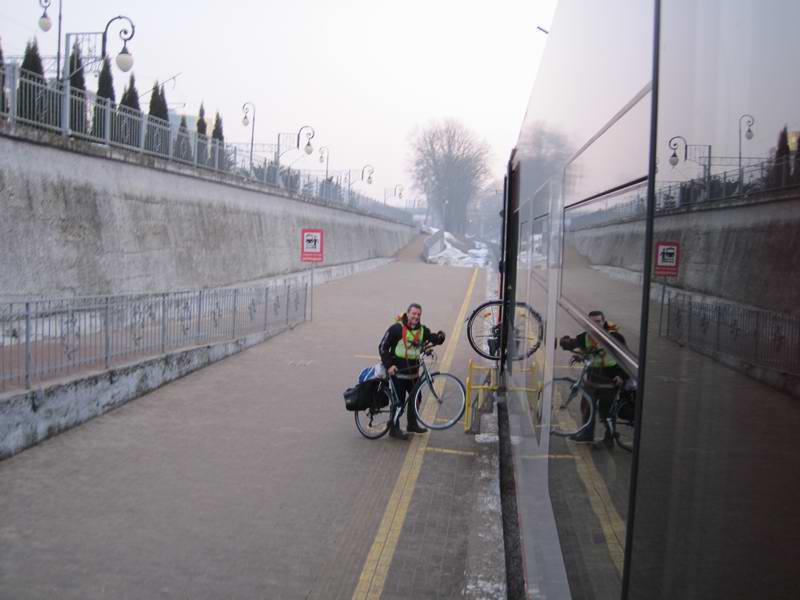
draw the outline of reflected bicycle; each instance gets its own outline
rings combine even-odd
[[[467,319],[467,338],[474,351],[484,358],[496,361],[500,359],[500,343],[502,327],[503,300],[490,300],[478,306]],[[540,346],[543,338],[543,322],[541,316],[528,303],[518,302],[514,306],[514,314],[512,338],[512,359],[519,360],[530,357]]]

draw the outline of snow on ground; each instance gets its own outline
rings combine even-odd
[[[449,233],[445,231],[443,241],[445,246],[444,250],[436,254],[430,255],[428,259],[429,263],[462,267],[487,267],[490,263],[490,252],[488,246],[481,242],[474,242],[474,247],[464,251],[455,246],[457,245],[464,249],[465,243],[459,240]]]

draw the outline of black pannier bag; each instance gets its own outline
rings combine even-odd
[[[359,384],[354,387],[348,388],[343,394],[345,401],[346,410],[351,411],[358,411],[365,410],[371,406],[375,408],[388,405],[388,398],[381,388],[381,379],[372,379]]]

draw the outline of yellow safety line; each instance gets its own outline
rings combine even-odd
[[[352,599],[357,600],[376,600],[381,596],[392,560],[414,491],[427,447],[429,435],[413,437],[377,532],[360,575]],[[459,313],[455,321],[441,365],[441,371],[448,371],[453,359],[479,270],[475,268]],[[437,407],[434,402],[426,407],[425,417],[434,417]]]
[[[428,446],[425,451],[433,452],[458,455],[467,456],[474,456],[476,453],[473,451],[468,451],[451,449],[435,447]]]
[[[539,460],[562,459],[568,459],[573,460],[577,457],[571,454],[549,454],[545,455],[543,454],[541,455],[521,455],[520,459],[521,458],[527,460]]]
[[[575,456],[577,472],[588,493],[588,498],[592,509],[600,523],[611,558],[621,577],[624,561],[625,525],[614,506],[607,488],[592,459],[590,448],[585,445],[569,444],[570,452]],[[567,411],[557,410],[558,420],[565,429],[576,429],[577,425]]]

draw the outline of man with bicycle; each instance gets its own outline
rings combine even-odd
[[[419,374],[419,360],[421,351],[425,345],[439,345],[445,342],[445,334],[441,331],[434,333],[427,327],[421,324],[422,309],[418,303],[412,303],[396,322],[387,329],[379,345],[379,352],[382,363],[393,380],[400,404],[398,416],[392,415],[389,436],[399,439],[408,439],[408,435],[399,428],[399,419],[405,409],[407,414],[407,432],[424,433],[428,430],[418,423],[414,410],[405,408],[409,397],[417,382]]]
[[[583,355],[591,355],[592,364],[589,368],[586,389],[598,408],[600,418],[606,427],[604,438],[606,444],[613,443],[606,421],[610,407],[616,394],[616,387],[621,386],[629,376],[617,363],[612,354],[608,352],[586,331],[573,338],[565,335],[558,341],[562,349]],[[595,310],[588,313],[589,318],[612,337],[623,345],[627,343],[615,325],[607,321],[602,311]],[[594,419],[591,424],[585,430],[570,438],[578,442],[594,442]],[[584,419],[588,419],[589,408],[582,397],[581,404],[581,409]]]

